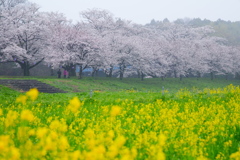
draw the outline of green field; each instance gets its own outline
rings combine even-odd
[[[127,90],[132,90],[144,92],[157,92],[162,91],[163,87],[171,93],[174,93],[183,88],[191,90],[192,88],[203,90],[201,89],[208,88],[212,89],[217,88],[222,88],[230,84],[236,86],[240,85],[240,80],[232,80],[218,79],[210,80],[210,78],[202,78],[198,80],[195,78],[185,78],[181,81],[177,78],[166,78],[162,80],[158,78],[151,78],[142,80],[135,78],[128,78],[121,80],[114,78],[110,78],[98,77],[94,78],[90,77],[85,77],[82,79],[77,79],[73,77],[69,79],[58,79],[54,77],[17,77],[16,79],[36,79],[54,86],[69,92],[88,92],[92,90],[95,91],[100,91],[115,92]],[[0,77],[0,79],[8,79],[12,77]]]
[[[34,90],[24,93],[19,92],[0,85],[0,159],[78,159],[82,160],[89,159],[103,160],[107,159],[126,160],[142,159],[157,160],[196,160],[217,159],[226,160],[231,159],[236,160],[240,158],[240,94],[239,81],[214,80],[204,79],[199,80],[193,79],[185,79],[181,81],[177,79],[147,79],[143,81],[136,79],[125,79],[121,81],[117,79],[98,78],[70,79],[39,78],[38,80],[48,83],[69,92],[56,94],[38,93]]]

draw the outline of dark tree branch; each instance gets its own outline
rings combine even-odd
[[[42,58],[42,59],[33,65],[28,68],[30,69],[36,66],[44,60],[46,58]]]

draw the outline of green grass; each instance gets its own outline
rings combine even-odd
[[[137,159],[152,159],[148,148],[156,148],[155,151],[159,150],[158,142],[155,136],[164,131],[168,138],[164,149],[167,159],[172,159],[195,160],[199,155],[198,151],[192,155],[192,151],[204,150],[204,156],[210,159],[215,159],[219,155],[223,155],[222,159],[228,159],[231,154],[237,152],[240,143],[239,134],[239,92],[232,92],[227,89],[225,93],[212,94],[207,92],[198,93],[196,90],[201,90],[205,88],[222,88],[230,84],[238,86],[240,82],[235,80],[228,81],[221,79],[216,79],[213,81],[206,79],[197,80],[193,78],[187,78],[181,81],[178,79],[170,78],[163,81],[160,79],[147,79],[143,81],[136,79],[125,79],[121,81],[115,78],[104,78],[64,79],[60,79],[48,77],[27,77],[27,79],[35,79],[44,82],[70,92],[53,94],[41,93],[36,101],[28,100],[25,106],[15,102],[16,98],[21,94],[25,94],[0,85],[0,109],[2,109],[4,118],[0,119],[0,132],[8,135],[13,131],[17,135],[21,128],[27,126],[37,131],[41,127],[49,127],[51,122],[48,119],[57,120],[65,120],[68,127],[67,133],[57,133],[60,135],[66,136],[71,146],[71,150],[89,151],[86,146],[88,140],[83,136],[87,128],[91,128],[99,136],[103,133],[107,135],[110,128],[116,133],[121,134],[128,139],[124,145],[127,148],[137,147],[138,153]],[[9,111],[15,111],[20,115],[24,109],[30,110],[38,119],[37,123],[31,124],[19,119],[15,121],[16,125],[8,130],[3,124],[7,121]],[[69,101],[75,97],[79,98],[84,104],[80,107],[78,116],[66,112]],[[113,121],[109,118],[110,112],[113,106],[120,106],[122,110],[122,114]],[[23,153],[27,152],[25,141],[20,141],[19,136],[12,136],[15,145]],[[144,143],[137,145],[145,134],[149,140]],[[34,145],[39,144],[38,138],[30,137]],[[162,86],[170,91],[162,94]],[[56,158],[49,152],[50,159]],[[224,145],[230,141],[232,145]],[[187,89],[180,92],[176,92],[181,89]],[[25,79],[25,77],[17,77],[21,79]],[[217,142],[212,142],[214,138]],[[33,155],[38,156],[33,151]],[[28,136],[26,140],[30,140]],[[156,153],[151,156],[156,156]]]
[[[236,86],[240,85],[240,80],[230,80],[220,79],[210,80],[210,78],[203,78],[198,80],[195,78],[185,78],[181,81],[175,78],[166,78],[164,81],[158,78],[146,79],[142,81],[136,78],[126,78],[122,80],[115,78],[111,78],[99,77],[95,78],[89,77],[85,77],[82,79],[76,79],[76,77],[72,77],[69,79],[58,79],[54,77],[17,77],[13,79],[35,79],[40,81],[51,85],[71,93],[82,92],[99,91],[116,92],[128,90],[133,90],[143,92],[161,92],[163,88],[171,93],[174,93],[181,89],[186,89],[190,90],[197,89],[201,90],[205,88],[210,88],[210,89],[227,87],[227,85],[232,84]],[[9,79],[14,77],[0,77],[0,79]]]
[[[86,77],[82,79],[76,79],[75,77],[68,79],[59,79],[51,77],[17,77],[13,79],[33,79],[38,80],[56,87],[69,92],[67,93],[57,93],[53,94],[41,93],[39,99],[43,104],[43,106],[47,105],[50,103],[57,103],[61,105],[66,105],[72,97],[76,96],[83,100],[90,105],[94,103],[95,104],[97,103],[102,105],[109,104],[109,103],[113,104],[117,103],[116,99],[124,100],[125,99],[130,99],[137,103],[149,103],[153,102],[157,99],[167,99],[172,98],[174,94],[178,91],[182,89],[186,89],[192,92],[206,88],[212,89],[217,88],[223,88],[231,84],[235,86],[240,85],[240,81],[236,80],[229,80],[219,79],[211,80],[207,78],[203,78],[199,80],[192,78],[186,78],[181,81],[178,79],[172,78],[168,78],[163,81],[163,80],[156,78],[142,80],[134,78],[128,78],[121,80],[114,78],[99,78]],[[11,101],[15,101],[16,97],[22,93],[16,91],[4,86],[0,86],[0,101],[3,103]],[[162,95],[162,89],[164,86],[164,90],[168,90],[168,94]],[[13,77],[0,77],[0,79],[8,79]],[[135,92],[137,93],[130,93]]]

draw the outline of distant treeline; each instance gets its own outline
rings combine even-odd
[[[203,20],[199,18],[189,19],[190,18],[186,18],[182,19],[178,19],[173,23],[189,25],[195,27],[200,27],[208,25],[213,27],[216,32],[215,32],[214,36],[216,36],[226,38],[231,45],[239,45],[240,43],[240,21],[233,22],[229,21],[226,21],[219,19],[216,21],[212,21],[205,19]],[[148,25],[158,25],[162,23],[168,23],[169,21],[167,18],[162,21],[158,21],[153,19]]]

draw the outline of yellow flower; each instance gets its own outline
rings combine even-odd
[[[81,153],[78,149],[76,152],[75,150],[72,154],[71,158],[72,160],[76,160],[80,159],[81,155]]]
[[[59,142],[59,148],[62,152],[63,151],[69,148],[70,146],[66,137],[65,136],[61,136],[63,137],[60,137]]]
[[[118,148],[122,147],[125,143],[126,142],[126,138],[124,136],[120,136],[116,138],[115,143]]]
[[[73,99],[69,101],[68,109],[72,111],[74,113],[76,113],[81,105],[81,103],[77,97],[74,97]]]
[[[118,146],[113,145],[109,147],[108,150],[107,155],[109,158],[110,159],[114,159],[117,155],[119,151],[117,147]]]
[[[232,145],[232,141],[230,140],[224,143],[225,148],[226,147],[229,147],[227,146],[231,147]]]
[[[99,147],[95,147],[94,151],[99,154],[104,154],[106,151],[105,147],[102,145],[97,146]]]
[[[57,132],[53,131],[50,132],[50,137],[54,140],[55,140],[59,137],[58,136]]]
[[[205,157],[201,155],[202,156],[197,157],[197,160],[207,160],[209,159]]]
[[[236,152],[231,154],[230,157],[232,159],[236,160],[240,160],[240,147],[239,150]]]
[[[85,143],[89,150],[91,150],[95,147],[96,143],[97,142],[93,139],[89,139],[85,141]]]
[[[6,119],[5,120],[5,125],[6,127],[13,126],[15,125],[13,124],[15,124],[18,117],[18,113],[15,111],[10,110],[7,115]]]
[[[30,97],[30,99],[34,101],[35,100],[36,100],[39,94],[39,91],[35,88],[33,88],[29,90],[26,94],[26,95]]]
[[[2,135],[4,136],[0,136],[0,155],[1,159],[9,159],[16,160],[20,159],[20,154],[19,149],[15,148],[13,144],[12,146],[13,142],[10,137],[9,135]]]
[[[36,134],[34,129],[30,129],[32,130],[29,130],[28,135],[30,136],[34,136]]]
[[[17,137],[20,142],[22,143],[28,139],[28,134],[27,134],[29,130],[29,127],[18,127]]]
[[[63,123],[59,122],[61,121],[56,120],[52,121],[49,127],[50,127],[50,129],[62,132],[66,132],[67,130],[67,126],[65,122],[61,122]]]
[[[115,135],[113,130],[109,130],[111,131],[108,131],[108,135],[111,139],[114,138]]]
[[[160,146],[164,146],[167,138],[164,134],[160,134],[158,138],[159,144]]]
[[[27,98],[28,97],[24,95],[20,95],[16,100],[16,102],[18,102],[24,104],[26,103]]]
[[[163,151],[161,150],[159,151],[158,151],[157,155],[157,159],[160,160],[166,160],[166,157]]]
[[[84,133],[85,137],[88,138],[93,138],[95,135],[94,131],[91,129],[89,128],[85,130]]]
[[[44,149],[47,150],[54,150],[56,146],[51,138],[52,137],[47,136],[49,137],[46,137],[45,141],[46,139],[46,143]]]
[[[38,138],[42,138],[47,134],[48,130],[47,128],[40,128],[37,130],[37,134],[36,134]]]
[[[33,116],[32,111],[28,110],[23,110],[21,113],[21,118],[22,120],[26,120],[30,122],[32,122],[34,119],[34,114]]]
[[[121,112],[121,108],[118,106],[113,106],[111,110],[111,114],[110,112],[111,116],[114,116],[112,117],[119,115]]]
[[[0,110],[0,116],[4,115],[3,114],[3,112],[1,108]]]
[[[20,153],[19,149],[15,148],[16,147],[11,147],[11,155],[12,157],[10,158],[15,160],[20,159]]]
[[[8,135],[3,135],[1,136],[0,137],[0,154],[2,151],[2,153],[7,149],[10,142],[10,136]]]

